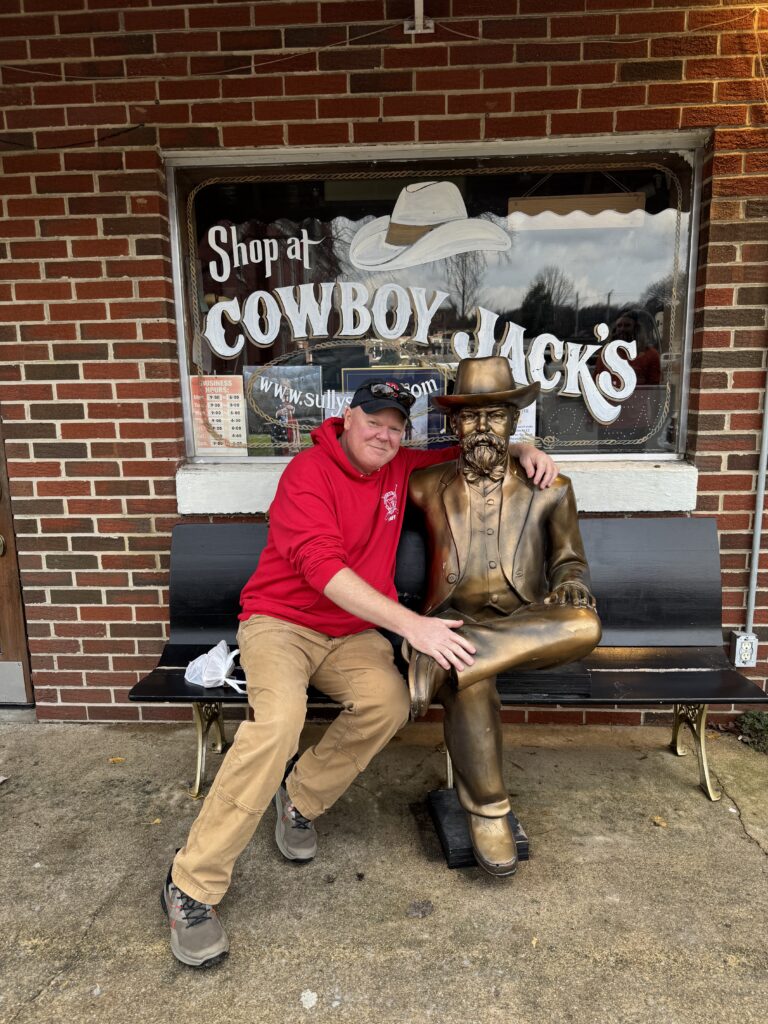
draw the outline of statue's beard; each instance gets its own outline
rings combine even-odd
[[[461,440],[461,444],[464,463],[473,471],[479,475],[489,476],[505,464],[508,450],[508,440],[492,432],[475,432]]]

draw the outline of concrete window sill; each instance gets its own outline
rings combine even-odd
[[[687,462],[626,461],[584,461],[562,462],[562,470],[573,482],[579,510],[583,512],[687,512],[695,509],[697,494],[697,469]],[[228,515],[264,513],[270,505],[286,461],[270,463],[191,463],[181,466],[176,475],[178,510],[181,515]]]

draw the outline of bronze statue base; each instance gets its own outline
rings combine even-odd
[[[447,867],[453,869],[472,867],[477,866],[469,831],[467,815],[459,803],[457,791],[453,788],[432,790],[427,797],[428,809],[444,855]],[[510,811],[508,818],[515,839],[519,861],[528,861],[530,854],[529,838],[514,812]]]

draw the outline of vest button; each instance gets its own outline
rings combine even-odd
[[[454,573],[450,573],[447,577],[447,582],[451,584],[455,583],[457,580],[457,575]]]
[[[490,561],[489,563],[489,567],[492,569],[494,569],[497,567],[497,563],[494,561]]]
[[[490,598],[492,602],[496,602],[498,599],[498,594],[495,593],[490,595]]]
[[[493,528],[488,528],[486,531],[487,535],[493,535],[495,531],[494,530]]]

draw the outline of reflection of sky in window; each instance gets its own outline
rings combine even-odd
[[[677,210],[667,209],[656,215],[642,213],[642,227],[596,227],[585,229],[512,231],[512,248],[504,253],[486,253],[478,296],[479,303],[494,311],[501,312],[518,308],[535,277],[545,267],[555,265],[571,280],[581,307],[604,302],[610,290],[612,306],[636,302],[646,287],[673,272]],[[357,230],[371,218],[353,223],[342,217],[333,221],[334,234],[338,239],[344,279],[361,281],[372,291],[384,283],[417,286],[454,292],[442,269],[442,263],[436,262],[398,271],[370,273],[353,268],[347,261],[349,243]],[[685,274],[689,217],[682,213],[678,272]],[[490,216],[493,221],[506,230],[506,219]]]

